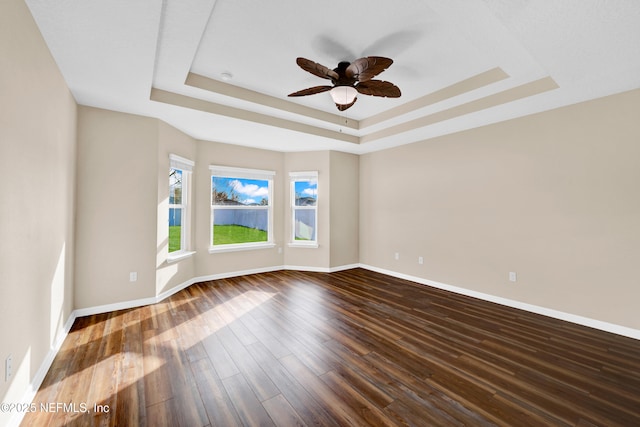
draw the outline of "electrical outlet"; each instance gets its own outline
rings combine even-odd
[[[400,259],[400,255],[399,252],[396,252],[394,255],[395,260],[399,260]]]
[[[136,282],[137,280],[137,272],[130,272],[130,276],[129,278],[130,282]]]
[[[419,256],[418,258],[418,262],[420,265],[424,264],[424,260],[422,256]]]
[[[11,379],[13,374],[12,369],[12,355],[10,355],[6,358],[5,363],[5,382],[7,382]]]
[[[517,276],[516,272],[509,272],[509,281],[514,282],[518,281],[517,280]]]

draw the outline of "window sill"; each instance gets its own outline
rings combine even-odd
[[[264,249],[274,248],[277,244],[268,242],[266,243],[255,243],[233,244],[229,244],[213,246],[209,246],[209,253],[211,254],[216,253],[231,252],[251,250]]]
[[[190,257],[196,253],[195,251],[179,251],[181,252],[176,252],[172,253],[167,256],[167,263],[171,264]]]
[[[290,247],[299,248],[310,248],[314,249],[319,247],[318,243],[316,242],[291,242],[287,245]]]

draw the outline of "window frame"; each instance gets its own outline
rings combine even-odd
[[[273,215],[274,209],[274,182],[276,171],[234,167],[214,165],[210,165],[210,179],[209,183],[210,201],[209,251],[209,253],[213,253],[239,251],[272,248],[276,246],[274,239],[273,225],[274,221]],[[215,217],[215,210],[224,210],[226,209],[267,210],[267,241],[240,243],[222,244],[214,245],[213,229]],[[214,205],[212,190],[213,182],[214,177],[263,180],[268,182],[268,203],[266,206],[226,205]]]
[[[169,154],[169,171],[174,170],[180,170],[182,175],[181,190],[181,204],[170,203],[170,194],[168,200],[168,213],[172,209],[181,209],[181,235],[180,250],[169,252],[169,246],[167,243],[167,262],[171,263],[190,256],[196,252],[190,250],[191,242],[190,233],[191,235],[191,204],[190,200],[191,186],[191,179],[195,163],[189,159],[173,154]],[[167,224],[169,224],[169,218],[167,218]]]
[[[289,172],[290,190],[290,216],[291,220],[290,235],[288,246],[292,247],[311,248],[319,248],[318,239],[319,236],[318,231],[318,202],[319,204],[318,189],[319,185],[318,180],[318,171],[304,171],[300,172]],[[295,216],[297,210],[313,210],[314,214],[315,228],[314,232],[315,236],[315,240],[295,240],[296,232],[296,225]],[[295,201],[296,201],[295,186],[295,182],[308,182],[311,181],[316,181],[316,201],[315,206],[296,206]]]

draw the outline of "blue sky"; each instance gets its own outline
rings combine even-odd
[[[302,197],[312,197],[317,199],[317,181],[296,181],[294,190],[296,194],[298,194]]]
[[[268,180],[243,179],[241,178],[217,177],[215,175],[212,179],[212,186],[214,186],[219,193],[223,191],[230,195],[232,192],[238,196],[240,202],[244,204],[260,204],[263,198],[268,200]]]
[[[260,204],[263,198],[268,200],[268,180],[243,179],[241,178],[219,177],[215,176],[212,179],[212,184],[218,192],[226,192],[229,194],[235,193],[238,197],[240,202],[244,204]],[[302,197],[312,197],[317,199],[317,181],[296,181],[294,191]]]

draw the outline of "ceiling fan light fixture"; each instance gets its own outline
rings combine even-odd
[[[336,86],[330,90],[330,94],[333,100],[336,104],[343,105],[348,105],[354,102],[358,92],[354,87],[350,86]]]
[[[354,105],[358,94],[381,97],[397,98],[401,96],[401,90],[391,82],[372,79],[385,70],[394,62],[390,58],[371,56],[357,59],[351,63],[344,61],[339,63],[337,68],[332,70],[322,65],[302,57],[296,58],[296,63],[305,71],[324,79],[330,80],[333,86],[325,85],[315,86],[294,92],[287,96],[294,97],[312,95],[329,91],[334,102],[339,111],[344,111]]]

